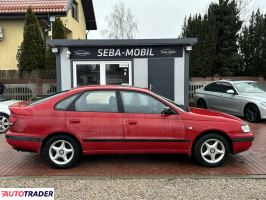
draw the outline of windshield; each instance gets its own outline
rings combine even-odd
[[[180,104],[178,104],[171,100],[165,97],[160,95],[153,92],[156,96],[158,96],[162,98],[171,104],[178,107],[179,108],[186,112],[189,112],[190,110],[187,106]]]
[[[239,92],[242,93],[261,93],[266,92],[266,89],[262,86],[258,84],[255,82],[240,82],[238,83],[234,83],[234,85]]]

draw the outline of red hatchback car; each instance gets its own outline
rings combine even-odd
[[[153,153],[157,154],[168,153],[178,153],[191,155],[200,163],[205,166],[214,167],[221,165],[230,153],[238,153],[250,149],[254,136],[247,124],[238,118],[226,114],[200,109],[193,108],[190,110],[146,89],[118,86],[87,86],[77,88],[32,102],[22,102],[11,106],[10,129],[6,135],[7,142],[17,150],[36,152],[43,155],[51,166],[59,168],[67,168],[73,166],[78,160],[81,155],[95,154],[134,153]]]

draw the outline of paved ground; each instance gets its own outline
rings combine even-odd
[[[204,176],[214,175],[218,176],[233,175],[266,175],[266,121],[258,124],[252,124],[251,127],[255,134],[254,146],[248,151],[234,156],[230,156],[224,166],[217,168],[206,168],[202,167],[186,156],[174,155],[101,155],[84,157],[74,168],[65,170],[54,169],[48,166],[43,158],[37,155],[32,153],[18,152],[12,149],[5,141],[4,135],[0,135],[0,176],[63,176],[110,176],[114,177],[121,176],[141,176],[139,177],[156,176],[199,175]]]
[[[239,179],[217,178],[207,179],[175,178],[151,179],[141,178],[143,179],[124,179],[104,178],[100,179],[84,178],[83,179],[68,177],[63,177],[59,179],[53,177],[51,178],[19,178],[14,178],[6,180],[0,179],[0,188],[17,187],[37,188],[36,187],[54,188],[56,200],[65,199],[73,199],[77,200],[92,199],[106,199],[111,200],[124,199],[128,200],[139,199],[165,199],[169,200],[188,199],[230,199],[234,200],[251,199],[266,199],[266,179]]]

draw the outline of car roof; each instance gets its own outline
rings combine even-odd
[[[146,92],[144,91],[149,91],[149,89],[148,88],[144,88],[129,86],[113,85],[88,85],[84,86],[80,86],[72,89],[72,91],[94,90],[103,90],[105,89],[110,90],[114,89],[112,90],[128,90],[141,91]]]
[[[248,80],[227,80],[223,79],[225,80],[218,80],[213,82],[222,82],[235,83],[248,82],[254,82],[256,81]]]

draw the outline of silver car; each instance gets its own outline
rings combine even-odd
[[[194,101],[195,105],[200,108],[206,108],[215,110],[227,113],[238,116],[243,117],[250,122],[256,122],[262,119],[266,119],[266,89],[261,86],[253,81],[236,81],[220,80],[211,83],[195,91]]]

